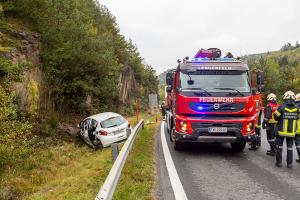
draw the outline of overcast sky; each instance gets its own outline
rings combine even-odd
[[[121,32],[127,39],[131,38],[138,48],[141,55],[149,65],[153,66],[158,74],[169,68],[176,66],[176,60],[185,56],[193,57],[199,48],[219,47],[223,53],[230,51],[236,56],[255,53],[277,50],[285,43],[290,42],[294,45],[297,40],[300,40],[300,0],[185,0],[181,1],[177,0],[99,0],[99,2],[105,5],[117,19]]]

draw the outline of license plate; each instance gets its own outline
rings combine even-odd
[[[209,127],[208,130],[209,133],[227,133],[227,127]]]
[[[124,132],[124,129],[116,131],[115,130],[114,135],[117,135]]]

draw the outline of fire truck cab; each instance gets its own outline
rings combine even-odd
[[[246,63],[234,58],[220,58],[220,56],[208,58],[209,53],[205,49],[205,54],[201,54],[201,49],[191,61],[187,58],[180,61],[176,70],[170,71],[166,76],[166,82],[170,89],[169,95],[170,103],[169,109],[167,112],[167,129],[176,151],[182,149],[182,144],[192,142],[230,143],[233,150],[238,151],[243,151],[247,142],[253,141],[256,135],[255,128],[259,121],[260,114],[262,110],[261,96],[260,92],[264,89],[264,83],[263,72],[256,70],[250,70]]]

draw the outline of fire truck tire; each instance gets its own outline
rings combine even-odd
[[[175,135],[174,134],[175,130],[173,127],[169,133],[170,140],[171,142],[175,141]]]
[[[237,142],[233,142],[235,143],[231,143],[231,147],[233,151],[238,152],[242,152],[244,149],[246,145],[246,142],[241,142],[243,143],[239,142],[240,143]]]
[[[182,150],[183,149],[183,145],[182,142],[176,141],[172,142],[175,144],[173,145],[175,150],[178,151]]]

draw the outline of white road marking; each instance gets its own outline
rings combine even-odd
[[[165,159],[167,169],[172,187],[175,197],[176,200],[187,200],[187,197],[180,180],[176,169],[170,153],[169,148],[167,144],[164,128],[164,126],[165,122],[162,122],[161,125],[161,139],[164,157]]]

